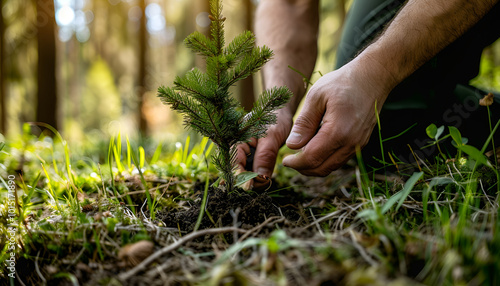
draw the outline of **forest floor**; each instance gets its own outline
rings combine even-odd
[[[397,161],[383,174],[365,172],[363,166],[352,163],[324,178],[308,178],[281,166],[265,187],[249,191],[239,189],[230,193],[213,186],[217,174],[205,158],[212,147],[205,138],[194,145],[190,140],[170,146],[132,147],[128,140],[122,145],[121,135],[112,139],[108,146],[75,154],[62,139],[38,138],[26,135],[7,142],[0,154],[2,180],[1,229],[1,285],[498,285],[500,278],[500,224],[497,220],[499,207],[498,188],[498,168],[477,149],[459,148],[455,158],[439,158],[432,162],[422,160],[410,166]],[[203,200],[205,207],[200,217]]]

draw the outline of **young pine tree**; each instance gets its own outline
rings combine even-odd
[[[220,172],[222,177],[226,182],[226,186],[229,191],[233,189],[235,181],[234,171],[236,164],[236,144],[249,141],[253,137],[258,138],[264,136],[268,125],[276,123],[275,111],[283,106],[290,98],[292,94],[287,87],[275,87],[262,93],[251,111],[247,114],[241,107],[238,101],[232,97],[228,89],[237,82],[250,76],[261,68],[264,64],[270,60],[273,54],[267,46],[255,47],[255,37],[251,32],[247,31],[237,36],[229,45],[225,46],[224,31],[224,22],[226,18],[222,16],[222,0],[210,0],[211,39],[198,32],[194,32],[185,39],[185,44],[194,52],[203,56],[206,61],[206,72],[194,68],[182,77],[176,77],[173,88],[161,86],[158,90],[158,95],[163,103],[167,104],[184,115],[185,125],[210,138],[216,145],[216,152],[212,159],[213,163]]]

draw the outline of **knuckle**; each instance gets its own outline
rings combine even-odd
[[[315,126],[315,123],[310,117],[306,116],[299,116],[295,121],[294,128],[298,128],[309,129]]]
[[[236,157],[236,163],[242,166],[246,166],[246,156],[241,156],[239,153]]]
[[[264,165],[270,165],[275,163],[277,155],[277,152],[272,151],[274,150],[267,149],[263,149],[265,150],[260,150],[258,156],[259,162]]]
[[[324,166],[324,167],[317,170],[317,176],[324,177],[328,176],[329,175],[339,167],[339,166],[335,164],[336,165],[332,165]]]
[[[333,171],[331,171],[328,169],[315,169],[317,170],[301,171],[300,172],[300,173],[307,176],[324,177],[328,176]]]
[[[306,155],[304,159],[305,166],[311,169],[319,167],[324,161],[325,158],[322,157],[317,155]]]
[[[321,177],[325,177],[329,175],[333,172],[333,169],[329,168],[323,168],[325,169],[321,169],[317,171],[317,176]]]
[[[335,135],[334,139],[336,147],[341,148],[353,148],[360,143],[357,137],[352,134],[351,130],[343,128],[337,128],[331,132]]]
[[[238,154],[242,153],[243,154],[248,154],[250,151],[250,147],[248,143],[242,143],[237,145],[237,150]]]

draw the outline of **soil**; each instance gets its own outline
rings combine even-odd
[[[38,258],[30,259],[22,259],[18,260],[19,275],[27,285],[37,285],[44,276],[48,285],[71,285],[67,276],[56,276],[60,272],[69,273],[83,285],[192,285],[194,281],[209,281],[202,275],[208,275],[207,271],[214,271],[218,268],[212,265],[222,252],[226,250],[244,235],[229,232],[219,235],[203,235],[182,244],[181,248],[157,258],[153,264],[125,281],[119,280],[118,276],[133,268],[124,264],[117,255],[121,248],[120,237],[132,237],[138,234],[138,229],[124,229],[111,234],[103,225],[95,224],[95,232],[88,231],[82,241],[95,242],[95,234],[101,235],[102,252],[105,256],[105,264],[99,257],[99,249],[92,247],[93,243],[86,246],[75,244],[65,244],[66,238],[62,236],[35,239],[28,246]],[[269,189],[261,192],[250,192],[239,189],[231,193],[211,187],[208,193],[206,210],[198,232],[221,227],[235,227],[248,231],[248,237],[267,239],[278,229],[286,231],[288,239],[297,239],[301,241],[324,243],[324,238],[318,236],[317,226],[312,224],[310,212],[321,213],[325,208],[325,202],[342,205],[342,198],[349,200],[344,195],[332,191],[330,178],[305,179],[297,175],[290,184],[300,185],[300,192],[281,186],[275,180]],[[162,220],[162,234],[158,234],[157,229],[146,229],[157,251],[182,239],[193,232],[200,210],[203,195],[204,183],[192,185],[194,195],[188,203],[183,202],[181,210],[169,208],[156,213],[155,226]],[[291,263],[284,272],[289,285],[304,285],[304,281],[310,280],[312,285],[326,285],[324,282],[337,284],[348,271],[335,259],[327,262],[323,260],[329,256],[313,256],[314,248],[305,244],[301,249],[313,257],[315,262],[305,260],[301,252],[291,250],[284,259]],[[248,270],[244,270],[245,275],[259,281],[260,259],[254,260],[261,254],[248,249],[239,253],[241,264],[248,264]],[[276,258],[272,254],[266,268],[269,273],[282,271],[284,266],[272,260]],[[225,275],[236,281],[240,271],[236,264]],[[136,181],[131,179],[126,182],[129,189],[133,190],[141,187]],[[132,198],[135,205],[143,202],[144,198],[135,194]],[[342,182],[348,185],[352,178],[347,171]],[[342,252],[350,252],[352,247],[347,244],[341,244]],[[328,265],[327,269],[313,270],[312,265]],[[330,269],[339,269],[333,275]],[[91,210],[86,216],[94,216]]]
[[[291,204],[293,199],[282,199],[272,198],[268,192],[262,193],[249,193],[239,189],[231,193],[216,188],[210,187],[207,199],[206,211],[199,229],[228,226],[236,226],[244,229],[248,229],[257,225],[263,222],[270,217],[283,215],[290,220],[296,220],[298,216],[297,212]],[[172,210],[157,213],[157,218],[164,222],[166,226],[176,228],[182,231],[189,232],[193,231],[200,211],[201,198],[204,194],[200,194],[195,204],[190,209],[178,211]]]

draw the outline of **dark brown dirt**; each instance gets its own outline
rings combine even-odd
[[[295,212],[286,211],[286,206],[284,212],[278,208],[281,204],[276,204],[270,196],[266,193],[259,194],[255,193],[250,193],[240,190],[230,193],[214,188],[210,188],[207,200],[206,211],[199,229],[227,226],[232,226],[236,223],[240,227],[248,229],[261,223],[271,216],[279,216],[285,214],[289,213],[292,217]],[[167,227],[171,227],[178,228],[183,231],[190,232],[194,229],[200,210],[201,198],[202,194],[200,194],[200,198],[197,203],[187,210],[157,212],[157,218],[163,221]]]

